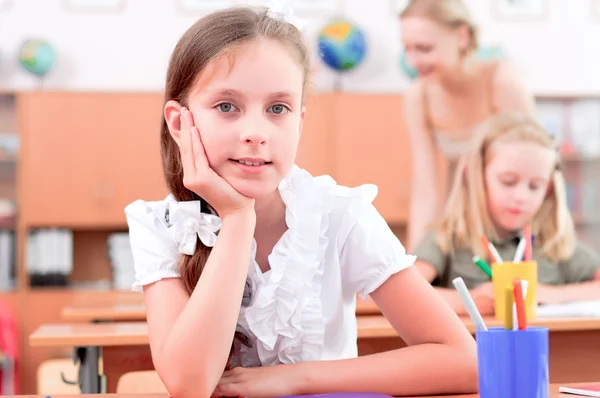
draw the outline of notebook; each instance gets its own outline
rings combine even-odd
[[[600,300],[593,301],[582,301],[551,305],[540,305],[537,310],[537,317],[541,318],[564,317],[600,317]]]
[[[565,386],[559,386],[559,392],[563,393],[567,393],[581,396],[592,397],[600,397],[600,382],[595,384],[588,384],[576,386],[569,387]]]

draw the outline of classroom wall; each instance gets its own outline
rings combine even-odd
[[[126,7],[121,13],[91,14],[69,11],[65,5],[67,0],[1,0],[12,2],[12,6],[5,11],[0,10],[0,90],[27,90],[40,88],[39,81],[17,67],[17,53],[22,42],[27,38],[40,37],[48,39],[60,54],[57,66],[45,79],[43,87],[47,89],[119,91],[153,91],[162,89],[164,76],[169,55],[178,38],[196,19],[199,15],[184,15],[176,8],[180,0],[125,0]],[[591,14],[593,0],[547,0],[549,7],[548,17],[540,21],[519,22],[498,20],[492,11],[492,0],[466,0],[482,29],[483,44],[499,44],[506,48],[521,69],[530,87],[538,94],[591,95],[600,93],[600,81],[596,74],[600,67],[600,41],[593,39],[600,37],[600,19]],[[400,46],[397,20],[393,13],[396,0],[345,0],[341,6],[347,16],[362,25],[369,35],[370,57],[361,67],[336,81],[334,74],[322,67],[315,83],[318,90],[331,90],[335,83],[347,92],[400,93],[407,87],[408,81],[399,70],[398,61]],[[313,39],[318,26],[328,19],[327,15],[316,17],[307,17],[314,24],[308,34]]]

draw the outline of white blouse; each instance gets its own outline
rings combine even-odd
[[[286,223],[288,228],[269,255],[270,270],[263,274],[255,260],[256,242],[253,242],[244,297],[239,315],[234,346],[233,365],[247,367],[317,360],[343,359],[357,357],[356,292],[367,297],[392,275],[412,265],[416,257],[406,254],[405,249],[372,204],[377,194],[377,186],[365,184],[355,188],[340,186],[329,176],[314,177],[304,170],[294,166],[278,187],[286,207]],[[134,291],[143,292],[143,286],[165,278],[179,278],[177,266],[180,253],[194,253],[197,235],[206,246],[213,246],[221,222],[217,216],[200,212],[200,201],[178,202],[170,195],[165,200],[149,202],[138,200],[125,207],[135,268]]]

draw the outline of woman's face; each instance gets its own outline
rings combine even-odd
[[[405,51],[408,65],[416,69],[420,78],[429,80],[439,78],[454,67],[460,62],[460,58],[461,48],[465,48],[466,44],[463,43],[465,26],[458,29],[451,30],[429,19],[418,17],[406,17],[401,19],[401,36]]]

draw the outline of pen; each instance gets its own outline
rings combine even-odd
[[[485,324],[481,315],[477,309],[475,304],[465,284],[463,279],[460,277],[458,277],[453,280],[453,284],[458,292],[464,305],[472,320],[475,325],[477,330],[481,330],[486,331],[488,330]]]
[[[510,284],[505,287],[505,305],[504,328],[506,330],[512,330],[513,328],[513,288]]]
[[[526,305],[527,300],[528,282],[527,280],[522,279],[521,282],[521,286],[524,305]],[[516,303],[515,303],[513,299],[512,306],[513,328],[513,330],[517,330],[518,328]],[[514,290],[513,288],[513,292],[514,294]]]
[[[497,264],[501,264],[504,262],[503,261],[495,247],[486,237],[482,235],[480,238],[482,244],[484,248],[487,252],[490,258],[490,262],[494,262]]]
[[[530,224],[526,224],[523,228],[523,239],[524,237],[526,243],[525,244],[524,261],[531,261],[532,259],[532,235],[531,226]]]
[[[514,299],[516,306],[517,317],[518,323],[518,330],[527,330],[526,320],[526,316],[522,290],[521,283],[522,282],[518,279],[513,280]]]
[[[473,259],[474,263],[478,266],[487,274],[490,279],[492,279],[492,272],[490,268],[480,257],[476,256],[474,256]]]
[[[523,256],[525,251],[526,244],[526,240],[523,236],[520,240],[516,250],[515,255],[513,261],[515,263],[520,262],[523,260]]]

